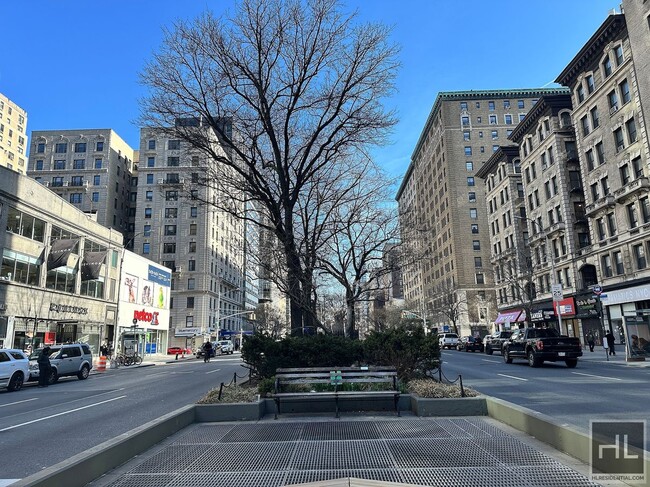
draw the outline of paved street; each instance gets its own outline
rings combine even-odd
[[[511,364],[505,364],[500,354],[465,353],[452,350],[442,351],[443,371],[448,379],[453,380],[461,373],[464,384],[488,395],[506,400],[548,415],[561,422],[589,430],[589,420],[603,419],[622,420],[642,420],[648,418],[648,405],[650,401],[650,363],[625,364],[622,352],[608,362],[602,348],[592,353],[587,350],[575,369],[568,369],[563,362],[546,363],[540,368],[530,368],[525,360],[516,360]],[[650,450],[650,442],[646,434],[646,450]]]
[[[216,357],[208,364],[194,358],[187,358],[172,364],[161,362],[149,367],[125,367],[91,375],[86,381],[66,377],[47,389],[38,388],[33,382],[17,393],[0,392],[0,486],[7,485],[7,479],[19,479],[59,462],[98,444],[188,404],[194,403],[210,389],[231,381],[235,372],[240,376],[245,374],[239,355]]]

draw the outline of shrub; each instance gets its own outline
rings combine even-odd
[[[416,379],[409,382],[407,386],[408,392],[423,398],[457,398],[462,397],[460,386],[455,384],[454,385],[441,383],[431,379]],[[471,388],[464,387],[465,397],[475,397],[479,395],[479,393]]]
[[[197,404],[207,404],[251,402],[257,401],[258,395],[257,388],[247,385],[237,386],[234,385],[223,388],[221,400],[219,400],[219,388],[216,388],[209,391],[204,397],[197,401]]]
[[[400,381],[406,382],[416,378],[423,378],[432,370],[438,367],[440,360],[440,353],[437,335],[433,334],[426,335],[421,325],[410,324],[404,326],[393,328],[383,332],[373,332],[367,336],[363,343],[364,357],[368,364],[394,366],[397,371]]]

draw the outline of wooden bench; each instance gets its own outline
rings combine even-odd
[[[275,419],[280,412],[281,400],[301,400],[307,398],[322,398],[333,397],[335,401],[336,417],[339,417],[339,397],[352,398],[392,398],[397,415],[400,416],[399,403],[400,392],[398,388],[397,373],[395,368],[389,367],[317,367],[313,368],[281,368],[276,370],[274,393],[270,396],[274,399],[276,406]],[[339,388],[345,384],[374,384],[390,384],[390,389],[384,390],[362,390],[354,391],[340,390]],[[323,384],[328,386],[330,390],[318,391],[284,392],[287,387],[299,385],[309,385],[312,384]]]

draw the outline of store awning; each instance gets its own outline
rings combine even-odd
[[[495,324],[499,324],[507,322],[513,323],[517,321],[519,317],[523,310],[512,310],[505,312],[500,312],[494,322]]]

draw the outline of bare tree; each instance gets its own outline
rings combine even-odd
[[[296,205],[307,184],[332,165],[350,165],[354,154],[382,141],[396,119],[381,106],[381,100],[392,91],[397,64],[397,48],[388,42],[389,30],[380,24],[358,24],[355,15],[342,15],[338,0],[243,0],[234,15],[226,19],[217,19],[208,13],[190,23],[179,22],[166,34],[163,46],[143,72],[143,81],[150,89],[150,96],[143,101],[143,122],[149,126],[166,127],[170,135],[187,142],[217,164],[208,165],[196,183],[214,189],[226,197],[207,197],[205,202],[244,218],[232,200],[253,201],[265,214],[260,224],[275,235],[282,246],[287,268],[287,284],[293,334],[302,329],[307,290],[303,288],[305,278],[296,236]],[[223,149],[216,148],[215,136]]]
[[[455,333],[459,334],[458,323],[461,318],[468,311],[468,305],[467,294],[450,278],[443,281],[440,285],[436,286],[434,298],[432,302],[434,317],[437,316],[439,320],[441,319],[450,323]]]

